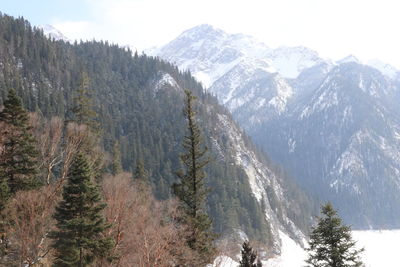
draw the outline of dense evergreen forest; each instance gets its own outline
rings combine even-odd
[[[205,92],[200,84],[187,72],[181,72],[174,66],[156,58],[141,55],[107,42],[91,41],[71,44],[63,41],[48,40],[41,30],[34,28],[24,19],[0,15],[0,106],[5,100],[10,89],[14,89],[22,99],[23,105],[26,109],[50,120],[53,116],[58,116],[64,121],[79,121],[74,110],[81,101],[92,107],[95,115],[92,121],[100,138],[101,147],[107,154],[108,163],[102,172],[111,173],[113,169],[112,158],[120,157],[123,170],[134,173],[137,169],[144,168],[148,182],[156,198],[160,200],[170,199],[172,193],[171,185],[177,181],[176,171],[183,168],[179,156],[182,152],[181,144],[186,131],[185,118],[182,113],[184,105],[184,93],[168,83],[158,85],[159,81],[167,74],[171,76],[179,88],[189,89],[197,98],[196,111],[199,125],[207,147],[213,148],[213,140],[207,137],[212,136],[223,142],[227,139],[226,132],[215,132],[216,114],[223,114],[230,118],[229,113],[218,104],[215,97]],[[207,174],[206,183],[211,190],[207,199],[207,210],[213,221],[213,230],[219,234],[227,234],[242,228],[251,239],[255,239],[267,245],[273,244],[269,222],[265,219],[264,212],[252,194],[245,171],[230,161],[224,160],[217,151],[210,150],[211,160],[204,170]],[[303,230],[307,230],[311,211],[309,200],[295,185],[282,178],[282,183],[297,203],[289,215]],[[272,201],[276,198],[272,189],[269,193],[270,201],[278,212],[282,208],[280,202]],[[62,169],[54,167],[52,177],[58,177]],[[262,158],[265,164],[272,164],[258,151],[258,158]],[[247,145],[257,151],[248,138],[243,134]],[[228,151],[232,148],[225,141],[226,146],[221,151]]]

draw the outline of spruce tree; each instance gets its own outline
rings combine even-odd
[[[3,133],[5,137],[0,162],[0,175],[1,183],[0,190],[1,200],[6,199],[8,194],[14,194],[18,191],[32,189],[40,184],[39,180],[37,176],[38,172],[38,161],[37,163],[38,152],[36,149],[35,140],[31,132],[31,128],[29,124],[29,119],[28,112],[23,108],[21,99],[19,98],[14,90],[10,90],[7,99],[4,103],[4,108],[0,113],[0,122],[3,122],[5,126]]]
[[[188,243],[189,247],[196,251],[200,257],[202,263],[209,263],[214,255],[215,249],[213,242],[215,235],[211,230],[211,221],[205,210],[205,203],[208,191],[204,183],[205,175],[204,168],[209,161],[206,157],[207,148],[201,143],[203,142],[200,129],[196,122],[195,113],[193,109],[193,101],[196,99],[190,91],[185,91],[186,97],[184,112],[187,122],[187,134],[184,138],[183,143],[184,153],[180,157],[185,169],[176,172],[180,182],[173,185],[174,193],[180,201],[184,215],[182,219],[183,223],[187,225],[189,230]]]
[[[352,267],[363,266],[359,255],[364,249],[355,249],[356,242],[352,240],[350,227],[343,225],[341,220],[329,202],[321,208],[322,215],[319,219],[317,226],[311,232],[308,251],[309,255],[306,261],[308,266],[317,267]]]
[[[250,243],[249,241],[245,241],[242,246],[241,253],[242,258],[241,258],[239,267],[262,267],[261,261],[258,259],[257,254],[250,245]]]
[[[112,174],[115,175],[116,175],[122,172],[123,170],[121,160],[121,156],[119,143],[117,140],[114,144],[113,149],[113,153],[112,166]]]
[[[90,92],[89,88],[90,84],[90,80],[88,74],[82,71],[80,84],[76,95],[74,99],[75,105],[72,111],[74,115],[74,121],[80,124],[84,124],[88,126],[92,132],[97,133],[100,131],[100,126],[97,120],[97,114],[93,108],[93,101]]]
[[[136,169],[134,174],[134,178],[142,181],[148,183],[149,176],[147,171],[146,170],[144,166],[144,164],[143,160],[138,160],[136,165]]]
[[[68,181],[63,190],[63,199],[56,208],[54,217],[57,221],[57,230],[51,232],[50,237],[54,240],[53,247],[55,250],[55,257],[54,266],[87,266],[92,263],[96,259],[109,256],[113,244],[112,239],[104,238],[102,234],[108,227],[101,213],[105,206],[101,201],[101,199],[98,187],[92,183],[92,174],[87,160],[83,154],[78,153],[73,162],[68,174]]]

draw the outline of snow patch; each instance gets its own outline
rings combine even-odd
[[[366,267],[399,267],[398,250],[398,244],[400,241],[400,230],[369,230],[367,231],[353,231],[353,239],[357,241],[357,245],[359,248],[363,247],[366,249],[362,255],[362,259]]]
[[[370,66],[378,70],[385,76],[390,78],[391,79],[395,79],[399,78],[400,74],[400,72],[394,67],[377,59],[373,59],[366,62],[366,65]]]
[[[221,255],[223,256],[219,256],[215,259],[213,265],[210,264],[206,267],[238,267],[239,265],[239,263],[235,261],[231,258],[227,256]]]
[[[169,86],[175,89],[178,89],[179,87],[179,86],[176,81],[170,74],[166,73],[162,73],[162,75],[160,79],[157,82],[154,88],[155,88],[155,93],[162,89],[166,86]]]
[[[307,257],[307,254],[305,250],[292,239],[288,235],[281,231],[279,231],[279,235],[281,239],[282,243],[282,251],[281,255],[262,262],[264,267],[295,267],[304,266],[304,262]]]

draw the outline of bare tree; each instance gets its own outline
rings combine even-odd
[[[8,204],[4,212],[7,221],[6,230],[8,237],[10,246],[9,251],[8,260],[21,266],[32,266],[43,260],[48,254],[50,250],[49,242],[47,235],[51,228],[54,224],[52,216],[58,197],[54,193],[55,187],[54,185],[45,186],[38,190],[22,191],[18,192],[15,196]]]
[[[50,180],[53,172],[53,169],[62,162],[63,153],[61,145],[64,123],[62,119],[58,117],[53,117],[49,120],[42,117],[36,113],[30,113],[30,121],[37,141],[39,154],[40,154],[40,168],[45,170],[44,177],[46,184],[50,184]]]
[[[191,253],[185,242],[185,232],[183,228],[179,228],[173,221],[172,217],[177,215],[176,203],[168,202],[158,202],[152,197],[149,189],[143,190],[143,185],[134,184],[130,175],[123,173],[113,177],[109,177],[104,180],[103,185],[103,193],[107,206],[105,213],[107,220],[113,225],[108,234],[113,237],[115,241],[114,254],[118,258],[110,265],[115,266],[138,266],[142,267],[157,266],[172,266],[176,264],[190,261],[191,257]],[[142,188],[141,192],[137,188]]]

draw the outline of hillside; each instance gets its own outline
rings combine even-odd
[[[196,106],[199,123],[202,128],[206,143],[210,150],[212,160],[207,169],[207,184],[211,189],[206,208],[213,219],[213,230],[223,235],[246,236],[264,243],[272,253],[279,253],[280,249],[279,231],[284,231],[299,242],[308,228],[311,211],[311,201],[285,174],[258,151],[246,135],[234,122],[227,110],[218,104],[217,99],[204,91],[201,85],[187,72],[181,72],[175,66],[155,58],[136,54],[107,42],[86,42],[70,44],[62,40],[48,40],[41,30],[31,27],[27,21],[3,15],[0,18],[0,99],[4,99],[9,88],[14,88],[21,97],[26,108],[40,113],[46,116],[58,115],[68,120],[73,118],[71,113],[83,72],[88,74],[90,82],[90,96],[94,105],[103,138],[102,142],[106,151],[111,152],[115,142],[119,141],[123,168],[128,171],[133,171],[141,159],[148,171],[154,194],[160,199],[165,199],[171,196],[170,186],[176,179],[174,172],[182,167],[178,156],[181,151],[181,141],[185,132],[185,122],[182,114],[184,89],[190,89],[198,98]]]

